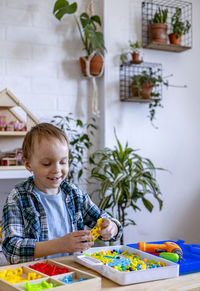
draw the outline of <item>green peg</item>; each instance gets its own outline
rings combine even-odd
[[[177,263],[179,260],[179,255],[175,253],[165,252],[161,252],[159,256],[162,258],[172,261]]]

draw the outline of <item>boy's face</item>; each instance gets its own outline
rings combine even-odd
[[[43,137],[39,143],[37,139],[34,143],[33,151],[29,160],[24,161],[25,166],[29,171],[33,171],[34,177],[34,182],[37,188],[41,191],[48,194],[57,194],[59,191],[59,187],[61,183],[66,177],[68,173],[69,168],[68,163],[68,144],[64,139],[62,142],[56,138],[52,137],[48,139]]]

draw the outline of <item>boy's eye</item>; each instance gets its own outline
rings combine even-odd
[[[67,164],[67,160],[63,160],[65,161],[61,161],[60,164],[62,165]]]
[[[48,167],[46,166],[50,166],[50,163],[43,163],[42,165]]]

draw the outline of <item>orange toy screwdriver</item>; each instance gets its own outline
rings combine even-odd
[[[183,255],[182,249],[175,243],[171,242],[165,242],[162,244],[154,244],[142,242],[139,242],[138,245],[138,249],[142,251],[143,251],[157,255],[162,252],[169,252],[178,254],[180,259],[182,260],[183,259],[182,255]]]

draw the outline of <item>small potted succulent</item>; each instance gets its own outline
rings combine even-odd
[[[162,84],[166,86],[168,86],[168,81],[165,81],[159,73],[161,69],[156,69],[158,70],[153,72],[151,68],[148,72],[145,70],[141,72],[143,73],[136,75],[135,74],[132,78],[131,88],[133,93],[133,96],[136,97],[146,99],[150,101],[149,106],[150,113],[149,117],[151,122],[152,122],[155,116],[155,110],[157,106],[158,106],[162,107],[161,102],[160,93],[153,90],[155,88],[161,85]]]
[[[187,19],[185,22],[181,21],[181,16],[182,12],[180,8],[176,8],[176,10],[171,19],[172,33],[171,33],[168,35],[169,37],[170,44],[179,45],[181,45],[181,41],[182,35],[184,35],[188,33],[191,27],[191,25]]]
[[[104,61],[103,58],[103,54],[105,50],[103,33],[97,29],[101,26],[101,20],[99,16],[95,15],[90,16],[85,12],[80,15],[79,19],[76,15],[74,16],[80,35],[81,40],[83,45],[83,49],[86,51],[87,55],[80,58],[80,62],[83,74],[85,77],[87,74],[87,66],[89,66],[89,75],[97,76],[101,73]],[[75,14],[76,12],[78,7],[76,2],[69,4],[69,2],[65,0],[57,0],[54,6],[53,13],[58,20],[61,20],[64,15],[69,14]]]
[[[156,42],[165,44],[166,42],[166,38],[168,25],[166,24],[168,16],[168,9],[165,9],[163,10],[159,7],[157,11],[156,11],[152,20],[148,27],[149,33],[150,43],[152,42]]]
[[[138,40],[135,42],[131,42],[129,39],[129,50],[125,52],[120,55],[121,63],[123,64],[127,63],[128,59],[128,55],[130,55],[132,59],[131,62],[135,64],[139,64],[143,62],[142,53],[142,42]]]

